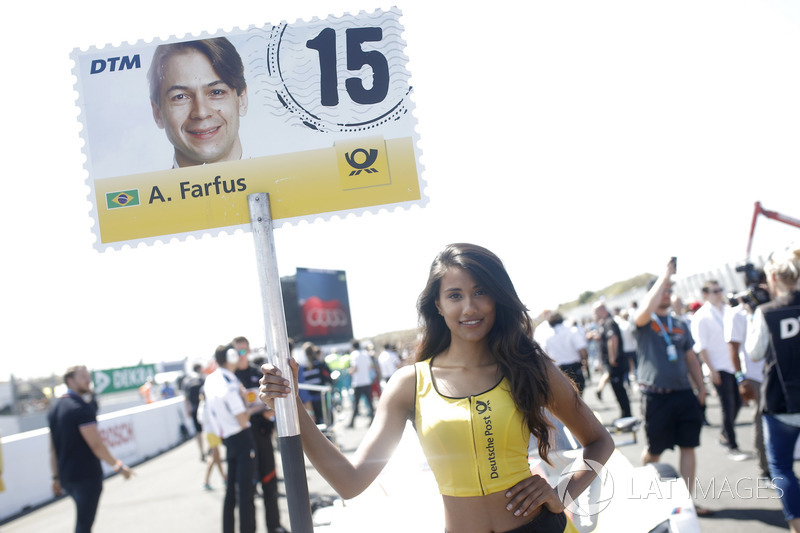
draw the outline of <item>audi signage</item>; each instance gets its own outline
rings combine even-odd
[[[350,341],[353,335],[345,271],[298,268],[294,277],[281,279],[289,335],[298,341],[309,341],[321,344],[326,344]]]

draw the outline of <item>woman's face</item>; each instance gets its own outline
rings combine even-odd
[[[469,342],[480,342],[485,341],[495,322],[496,314],[496,301],[474,279],[466,270],[456,267],[449,267],[442,278],[436,305],[446,324],[451,333],[453,340],[459,339]]]

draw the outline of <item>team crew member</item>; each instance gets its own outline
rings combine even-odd
[[[133,472],[128,467],[114,457],[104,443],[97,427],[96,409],[84,400],[82,396],[91,394],[91,376],[85,366],[74,366],[67,369],[63,379],[69,390],[55,404],[48,416],[49,425],[51,434],[50,459],[53,476],[52,490],[55,495],[60,495],[63,488],[74,500],[77,508],[76,533],[90,532],[95,519],[103,484],[103,473],[100,461],[105,461],[114,471],[122,474],[127,480]]]
[[[270,417],[273,413],[267,412],[266,407],[257,397],[260,378],[262,374],[259,369],[249,363],[249,358],[251,351],[248,339],[240,335],[233,340],[233,346],[238,354],[238,361],[235,374],[245,388],[247,404],[256,450],[256,468],[255,477],[261,483],[263,494],[267,529],[268,533],[285,533],[285,529],[281,526],[278,499],[278,483],[272,437],[275,423]]]
[[[215,359],[219,367],[205,379],[204,392],[211,432],[221,437],[226,448],[228,475],[223,511],[223,533],[234,533],[235,507],[239,506],[239,532],[244,533],[255,533],[254,479],[255,465],[255,446],[249,420],[249,415],[244,399],[244,388],[234,373],[239,360],[238,352],[230,345],[218,347],[215,352]]]
[[[615,447],[609,434],[581,399],[572,384],[533,340],[533,324],[501,261],[490,251],[468,243],[448,245],[433,262],[427,284],[417,303],[424,332],[415,364],[398,369],[388,382],[371,426],[351,462],[322,434],[297,400],[303,449],[316,468],[342,497],[351,498],[362,492],[380,473],[401,437],[408,420],[413,421],[442,494],[446,528],[449,533],[532,532],[577,531],[564,513],[564,504],[546,480],[530,472],[527,461],[528,438],[531,433],[537,438],[540,456],[547,460],[549,424],[543,413],[545,408],[562,421],[583,445],[584,458],[604,464]],[[291,389],[275,367],[264,365],[259,396],[267,403],[287,395]],[[575,473],[565,487],[573,499],[589,486],[596,473],[588,469]],[[474,435],[481,439],[475,447],[462,445]],[[494,456],[476,454],[476,449],[483,449]],[[298,364],[290,360],[295,379]],[[486,427],[487,416],[493,429]]]

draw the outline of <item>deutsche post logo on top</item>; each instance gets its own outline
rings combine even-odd
[[[339,177],[342,190],[352,190],[391,184],[391,179],[385,145],[383,138],[378,136],[350,141],[336,142],[335,147],[339,173]]]

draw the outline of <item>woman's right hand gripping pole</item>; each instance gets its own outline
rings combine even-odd
[[[291,392],[290,383],[287,379],[283,377],[279,368],[270,364],[263,364],[261,370],[263,375],[259,382],[259,399],[271,409],[274,409],[274,398],[286,398]],[[298,372],[298,364],[294,359],[290,358],[289,363],[293,375],[295,390],[297,390]]]

